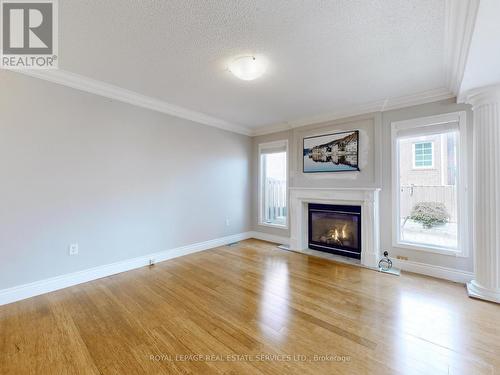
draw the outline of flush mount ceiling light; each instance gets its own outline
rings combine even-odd
[[[257,79],[265,73],[267,64],[263,57],[253,56],[244,56],[233,59],[229,64],[229,69],[237,78],[248,81]]]

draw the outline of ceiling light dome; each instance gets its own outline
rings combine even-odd
[[[235,59],[229,63],[229,69],[237,78],[248,81],[256,79],[263,75],[265,73],[267,65],[265,60],[261,57],[251,56],[242,56]]]

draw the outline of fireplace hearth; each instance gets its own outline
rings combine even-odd
[[[345,256],[361,260],[361,206],[316,204],[308,203],[309,248],[316,250],[322,251]]]

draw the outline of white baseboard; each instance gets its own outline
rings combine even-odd
[[[421,274],[451,281],[465,284],[474,278],[474,273],[451,268],[428,264],[410,261],[404,261],[397,259],[393,259],[394,266],[406,271]],[[266,241],[282,244],[289,244],[290,239],[288,237],[273,235],[256,231],[250,232],[250,237]]]
[[[275,243],[280,244],[284,244],[288,245],[290,243],[290,239],[287,237],[269,234],[261,232],[255,231],[251,231],[253,232],[249,232],[250,236],[250,238],[253,238],[261,240]]]
[[[474,278],[474,273],[462,270],[433,265],[410,261],[405,261],[397,259],[392,259],[394,266],[401,269],[405,271],[412,272],[447,280],[459,283],[465,284],[470,281]]]
[[[149,265],[150,260],[154,259],[156,263],[185,255],[190,254],[239,241],[253,237],[250,232],[245,232],[237,234],[180,247],[158,252],[135,258],[129,259],[84,270],[62,275],[42,280],[5,289],[0,291],[0,306],[6,304],[65,288],[82,283]]]
[[[119,273],[149,265],[150,260],[154,259],[156,263],[170,259],[206,250],[251,238],[282,244],[289,244],[289,238],[255,231],[251,231],[184,246],[150,254],[143,256],[83,270],[5,289],[0,291],[0,306],[6,304],[65,288]],[[394,260],[394,266],[406,271],[413,272],[461,283],[466,283],[473,279],[473,273],[444,267],[408,261]]]
[[[434,265],[410,261],[404,261],[397,259],[393,259],[394,266],[405,271],[421,274],[451,281],[465,284],[474,278],[474,273],[461,270]],[[282,244],[289,244],[290,240],[288,237],[273,235],[256,231],[250,232],[250,237],[266,241]]]

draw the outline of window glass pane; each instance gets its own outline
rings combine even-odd
[[[397,143],[399,158],[398,162],[399,166],[399,242],[421,246],[429,246],[441,248],[458,249],[457,182],[457,151],[458,131],[448,131],[439,134],[425,135],[399,139]]]
[[[419,142],[414,144],[414,168],[422,168],[427,167],[429,168],[433,166],[433,142]]]
[[[274,153],[267,153],[261,155],[262,174],[261,178],[262,200],[262,222],[269,224],[282,225],[286,225],[287,210],[286,193],[286,152],[276,152]]]

